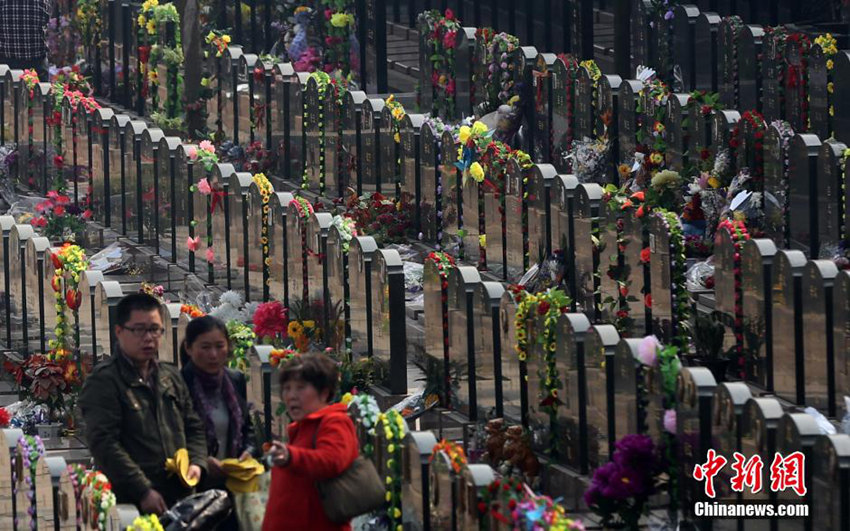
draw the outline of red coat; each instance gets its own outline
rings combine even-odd
[[[317,481],[337,477],[351,465],[359,453],[359,445],[354,425],[348,415],[346,406],[342,404],[333,404],[309,415],[303,419],[288,426],[290,461],[286,467],[273,467],[271,485],[262,531],[307,530],[350,531],[350,524],[340,525],[334,524],[325,516],[317,490],[313,484]],[[319,427],[321,421],[321,428],[316,439],[316,449],[312,448],[314,433]]]

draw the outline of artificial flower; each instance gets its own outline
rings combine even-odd
[[[200,237],[195,236],[197,237],[191,238],[193,237],[187,237],[187,247],[189,251],[193,252],[197,251],[198,246],[200,242]]]
[[[206,251],[205,256],[207,262],[212,263],[214,262],[215,256],[214,251],[212,247],[208,247]]]
[[[483,168],[480,163],[476,161],[470,165],[469,172],[474,181],[479,183],[483,182],[485,174]]]
[[[658,363],[658,351],[660,348],[660,344],[656,336],[651,335],[643,338],[638,345],[638,354],[637,356],[639,361],[646,366],[653,367]]]

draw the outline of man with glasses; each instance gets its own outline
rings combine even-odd
[[[204,426],[194,409],[190,394],[177,369],[169,364],[158,362],[158,349],[164,332],[162,307],[158,299],[146,294],[138,293],[126,296],[117,304],[115,334],[117,344],[112,356],[98,364],[85,382],[79,400],[84,419],[89,446],[96,465],[109,478],[119,503],[134,503],[145,514],[161,514],[177,501],[191,493],[176,475],[169,475],[165,469],[166,460],[173,457],[178,449],[186,448],[190,457],[189,478],[199,478],[206,466],[207,448]]]

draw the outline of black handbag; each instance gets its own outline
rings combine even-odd
[[[355,517],[378,510],[383,506],[386,500],[386,490],[374,464],[359,454],[349,467],[340,475],[329,480],[319,481],[315,483],[325,514],[331,522],[338,524],[345,524]],[[313,434],[312,447],[316,449],[316,439],[321,423]]]
[[[160,517],[160,523],[166,531],[207,531],[216,529],[230,514],[232,510],[232,503],[226,491],[222,490],[209,490],[189,496],[178,502],[169,510]]]

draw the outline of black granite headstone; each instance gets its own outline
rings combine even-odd
[[[817,174],[817,163],[818,153],[821,147],[821,140],[814,134],[798,134],[791,140],[789,174],[789,209],[790,241],[792,248],[801,250],[809,256],[815,258],[819,257],[821,243],[819,239],[819,228]]]
[[[689,132],[687,127],[688,109],[688,104],[691,97],[687,94],[671,94],[668,99],[667,122],[666,128],[667,138],[667,149],[665,153],[667,167],[676,171],[681,171],[687,162],[688,144],[688,138]]]
[[[839,270],[831,260],[812,260],[807,263],[803,272],[802,287],[803,297],[802,304],[804,328],[803,333],[803,346],[805,354],[805,403],[822,411],[831,417],[835,417],[838,410],[843,408],[843,399],[835,393],[838,376],[837,358],[833,335],[834,283]]]
[[[818,508],[813,514],[812,525],[814,529],[822,529],[837,530],[850,528],[850,513],[846,510],[850,501],[850,437],[846,434],[836,434],[834,435],[822,435],[816,439],[813,454],[811,496],[813,500],[817,500]]]
[[[599,81],[595,106],[597,137],[602,138],[607,138],[609,143],[608,150],[612,158],[618,156],[620,152],[620,140],[618,132],[619,120],[618,114],[620,109],[619,102],[620,88],[622,84],[622,77],[615,75],[603,75]],[[610,183],[617,184],[619,178],[616,164],[609,164],[607,179]]]
[[[575,214],[575,237],[573,250],[575,254],[576,268],[577,290],[575,298],[578,305],[578,310],[584,312],[595,321],[599,320],[601,295],[598,291],[599,285],[599,256],[596,250],[594,241],[598,236],[602,202],[603,189],[596,183],[585,183],[579,185],[576,193]]]
[[[615,358],[617,347],[620,342],[620,335],[613,325],[601,324],[590,327],[585,336],[585,367],[588,397],[588,464],[591,469],[595,469],[602,465],[613,455],[615,439],[616,404],[614,391],[616,370]]]
[[[556,54],[542,53],[537,56],[536,66],[533,72],[535,126],[533,159],[541,163],[551,163],[553,159],[554,132],[553,125],[554,97],[554,68],[557,58]]]
[[[804,333],[802,300],[803,302],[802,279],[806,259],[802,252],[793,250],[783,250],[776,254],[773,265],[772,300],[773,352],[773,378],[775,393],[780,397],[798,404],[805,404],[803,333]]]
[[[552,125],[551,138],[552,162],[561,174],[568,172],[571,166],[567,158],[573,139],[574,76],[576,71],[573,60],[568,56],[567,60],[558,57],[550,70],[552,95],[550,103],[552,107]]]
[[[827,62],[828,58],[819,45],[813,45],[808,58],[807,79],[809,123],[809,131],[822,139],[828,139],[831,134],[831,118],[829,113],[830,99],[827,85],[829,81],[828,77]]]
[[[752,239],[743,243],[741,254],[741,274],[744,347],[747,361],[746,372],[747,380],[770,391],[773,389],[773,360],[772,267],[777,248],[774,242],[768,239]]]
[[[763,27],[756,25],[749,25],[744,27],[743,31],[739,34],[737,48],[737,65],[739,80],[739,110],[761,110],[761,84],[762,76],[759,70],[764,32]]]
[[[696,89],[696,51],[700,50],[700,54],[704,53],[705,49],[699,49],[696,37],[696,22],[700,12],[696,5],[678,5],[673,10],[673,58],[674,70],[680,73],[683,91],[690,91]]]
[[[834,58],[835,69],[834,70],[834,91],[832,97],[835,110],[833,120],[835,131],[835,135],[838,140],[846,142],[850,140],[850,80],[850,52],[846,51],[839,51]]]
[[[624,163],[629,164],[634,157],[636,144],[637,122],[637,110],[639,94],[642,87],[642,82],[635,80],[624,80],[620,86],[618,121],[619,155],[618,163]]]
[[[791,134],[790,125],[785,121],[778,124],[770,124],[766,131],[764,141],[764,185],[765,235],[770,238],[780,247],[785,248],[789,246],[789,212],[788,207],[789,183],[788,178]]]
[[[695,60],[695,77],[696,89],[717,92],[718,88],[718,35],[721,19],[717,13],[711,12],[701,12],[698,17],[695,26],[695,50],[699,51],[699,60]]]
[[[649,16],[654,10],[653,4],[651,0],[638,0],[635,4],[632,15],[631,37],[632,59],[632,71],[636,70],[638,66],[652,66],[651,62],[655,60],[655,45],[650,35],[651,29]]]
[[[705,494],[704,482],[693,479],[694,466],[705,463],[707,451],[714,448],[711,429],[714,397],[717,384],[710,370],[704,367],[684,367],[679,370],[676,385],[677,389],[676,420],[678,443],[678,460],[677,464],[680,468],[680,475],[679,479],[682,490],[680,494],[684,502],[686,515],[690,512],[696,502],[710,500]]]

